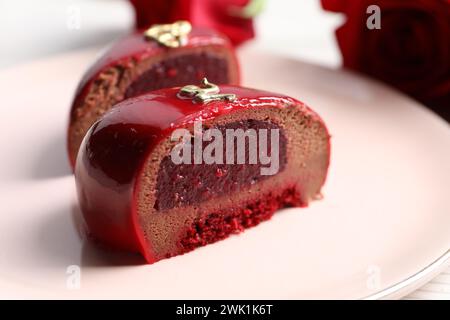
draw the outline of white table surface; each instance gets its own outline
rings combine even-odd
[[[2,41],[0,48],[0,69],[13,67],[18,64],[67,51],[108,43],[131,29],[133,24],[133,12],[126,0],[23,0],[21,1],[1,1],[0,6],[0,37]],[[318,0],[268,0],[265,11],[257,21],[258,38],[254,41],[254,45],[263,50],[331,67],[339,67],[341,60],[333,35],[333,29],[342,22],[342,17],[321,12]],[[446,271],[418,290],[409,295],[406,299],[450,299],[450,267]]]

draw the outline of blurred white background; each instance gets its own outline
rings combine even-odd
[[[90,47],[106,45],[118,37],[133,29],[134,17],[133,9],[127,0],[16,0],[12,1],[2,0],[0,4],[0,69],[11,68],[16,65],[74,50],[79,50]],[[323,12],[320,7],[319,0],[268,0],[264,11],[256,20],[257,38],[246,45],[254,46],[259,50],[275,53],[331,67],[339,67],[341,60],[333,33],[335,28],[342,22],[343,17]],[[409,297],[412,298],[437,298],[439,294],[450,291],[450,270],[436,281],[429,284]]]
[[[9,66],[66,51],[88,47],[106,44],[132,29],[134,18],[133,9],[127,0],[21,0],[7,1],[0,1],[0,68],[4,68]],[[340,62],[340,58],[333,35],[334,28],[340,24],[341,18],[337,16],[322,11],[318,0],[268,0],[264,12],[256,19],[257,39],[250,44],[256,46],[262,50],[270,51],[330,66],[337,66]]]

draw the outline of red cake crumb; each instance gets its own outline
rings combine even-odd
[[[291,187],[284,190],[281,194],[277,195],[270,194],[262,199],[249,204],[244,208],[239,209],[227,215],[223,213],[213,213],[209,215],[204,219],[199,219],[186,231],[186,235],[181,239],[179,245],[181,251],[176,254],[186,253],[202,246],[216,242],[225,238],[231,234],[237,234],[245,230],[244,229],[253,227],[257,225],[262,221],[269,220],[278,209],[289,207],[295,207],[304,206],[300,199],[301,198],[295,187]]]

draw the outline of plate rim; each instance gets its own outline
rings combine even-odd
[[[382,290],[368,296],[361,298],[361,300],[375,300],[396,299],[400,299],[404,297],[413,291],[423,283],[421,282],[426,282],[431,279],[438,274],[443,270],[450,265],[450,248],[445,253],[440,256],[435,260],[419,271],[401,281],[390,286]]]

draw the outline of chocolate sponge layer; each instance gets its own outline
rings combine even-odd
[[[329,136],[325,127],[309,114],[305,114],[302,107],[278,108],[269,105],[221,116],[203,124],[203,128],[259,128],[280,129],[280,170],[275,175],[261,176],[259,171],[260,165],[231,165],[223,170],[222,166],[188,165],[180,165],[177,169],[168,158],[175,143],[169,139],[161,142],[152,152],[144,164],[138,178],[137,212],[139,224],[157,260],[184,253],[198,247],[224,238],[231,234],[256,225],[260,222],[269,219],[277,209],[289,206],[303,206],[320,195],[320,190],[326,176],[329,160]]]

